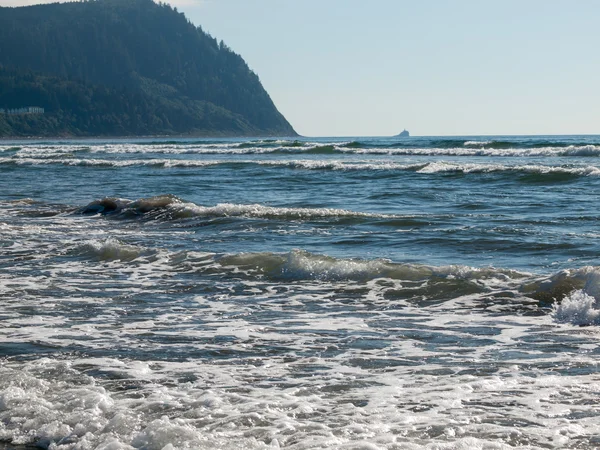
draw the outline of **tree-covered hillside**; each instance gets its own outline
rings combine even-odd
[[[131,135],[148,134],[295,135],[293,128],[277,110],[255,73],[251,71],[241,57],[189,22],[184,15],[167,5],[155,3],[151,0],[95,0],[91,1],[0,9],[0,109],[24,106],[40,106],[46,109],[45,117],[0,115],[0,135]]]

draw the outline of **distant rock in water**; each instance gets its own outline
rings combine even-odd
[[[395,136],[398,137],[410,137],[410,134],[409,133],[405,128],[402,132]]]
[[[0,108],[9,109],[33,105],[44,108],[44,115],[10,115],[0,113],[0,136],[129,136],[136,135],[295,136],[295,131],[275,106],[256,75],[239,55],[192,23],[180,12],[168,5],[147,0],[97,0],[91,1],[48,4],[14,8],[0,7]]]

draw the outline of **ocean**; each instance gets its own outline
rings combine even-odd
[[[0,449],[46,448],[56,450],[295,449],[584,449],[600,447],[600,136],[472,136],[464,137],[231,139],[158,139],[0,141]]]

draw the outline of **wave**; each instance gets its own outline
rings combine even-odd
[[[600,325],[600,267],[587,266],[582,268],[562,271],[545,280],[524,287],[523,291],[533,290],[528,295],[538,300],[543,305],[552,307],[552,315],[555,321],[562,323],[568,323],[581,326],[588,325]]]
[[[327,281],[352,280],[364,282],[382,278],[405,281],[411,281],[460,280],[472,282],[481,282],[487,280],[504,280],[524,278],[526,274],[515,271],[490,268],[476,268],[456,265],[436,267],[427,265],[395,263],[385,259],[366,260],[358,259],[336,258],[331,256],[315,254],[301,250],[294,250],[286,254],[270,253],[245,253],[223,256],[217,261],[223,266],[233,266],[237,268],[255,270],[263,274],[276,279],[282,278],[294,280],[302,280],[309,279]]]
[[[460,265],[438,266],[395,262],[385,259],[338,258],[331,256],[312,253],[302,250],[293,250],[286,253],[244,253],[220,255],[203,253],[199,259],[193,252],[181,254],[170,259],[175,266],[181,265],[188,272],[192,263],[199,272],[217,273],[222,276],[229,273],[237,278],[241,276],[253,279],[264,279],[276,282],[299,282],[310,281],[331,283],[347,282],[371,285],[375,283],[384,289],[386,299],[402,298],[418,301],[431,301],[455,299],[461,296],[507,294],[509,299],[520,295],[537,301],[541,308],[550,308],[550,314],[556,322],[578,325],[600,325],[600,267],[587,267],[564,270],[547,277],[514,270],[491,267],[480,268]],[[150,251],[112,239],[88,241],[78,247],[77,253],[97,260],[131,262]]]
[[[167,209],[184,204],[181,200],[175,196],[171,195],[162,195],[153,197],[140,199],[136,201],[126,199],[109,197],[94,201],[83,207],[76,210],[74,214],[87,215],[91,215],[114,216],[128,218],[139,217],[145,215],[151,215],[157,218],[169,212]]]
[[[417,171],[425,166],[425,163],[417,164],[405,164],[386,161],[359,161],[351,162],[336,160],[289,160],[285,161],[248,161],[247,164],[255,164],[263,166],[282,167],[297,169],[311,170],[342,171]]]
[[[439,161],[429,163],[405,164],[386,161],[364,161],[352,162],[329,160],[294,160],[290,161],[263,161],[247,162],[267,166],[281,166],[290,168],[312,170],[355,171],[388,171],[411,172],[422,174],[475,174],[498,173],[517,174],[523,176],[523,181],[557,182],[566,181],[579,177],[600,176],[600,167],[592,166],[575,166],[526,165],[483,164],[469,163],[459,163]]]
[[[97,260],[104,261],[120,260],[123,261],[131,261],[141,256],[145,250],[139,247],[123,243],[113,237],[105,240],[90,240],[80,245],[75,249],[74,253],[78,255],[92,258]]]
[[[406,170],[423,168],[424,164],[402,164],[387,162],[348,162],[332,160],[287,160],[283,161],[271,160],[240,160],[236,161],[206,160],[162,159],[130,159],[122,160],[100,159],[52,158],[0,158],[0,165],[56,165],[90,167],[107,167],[122,168],[136,166],[142,166],[158,168],[198,168],[210,166],[253,165],[279,167],[285,167],[312,170]],[[321,147],[317,152],[324,153],[330,152],[330,148]]]
[[[119,142],[84,145],[73,143],[34,144],[17,146],[0,146],[0,153],[12,153],[18,157],[42,157],[46,155],[52,155],[57,157],[61,155],[86,153],[99,154],[182,154],[216,155],[273,154],[357,154],[423,156],[450,156],[553,157],[600,157],[600,143],[537,140],[524,142],[507,140],[423,139],[395,141],[391,140],[317,141],[279,140],[274,139],[244,142],[200,141],[170,141],[145,143],[133,142]]]
[[[291,161],[256,161],[255,164],[275,166],[283,166],[293,168],[311,170],[371,171],[402,171],[415,172],[421,174],[438,174],[451,173],[466,174],[499,173],[514,173],[524,175],[531,175],[531,181],[562,181],[577,177],[600,176],[600,168],[595,166],[558,166],[536,165],[515,165],[493,164],[457,163],[442,161],[414,164],[404,164],[385,161],[364,161],[358,162],[307,160],[295,160]]]
[[[466,147],[459,147],[455,146],[447,148],[421,147],[417,148],[356,148],[351,152],[346,150],[341,153],[406,156],[440,156],[463,157],[596,157],[600,156],[600,145],[571,146],[565,147],[544,147],[525,149],[511,147],[501,148],[487,148],[475,145],[471,145]]]
[[[162,168],[170,168],[185,167],[194,168],[222,164],[230,164],[234,162],[212,161],[180,160],[178,159],[132,159],[122,160],[98,159],[53,158],[45,157],[47,158],[0,158],[0,165],[29,165],[33,166],[44,165],[58,165],[88,167],[112,167],[116,168],[138,166],[142,166]]]
[[[315,146],[301,153],[312,154],[332,154],[337,152],[337,150],[335,146],[331,145],[322,145],[318,146]]]
[[[520,271],[490,267],[477,268],[459,265],[437,266],[396,262],[385,259],[338,258],[333,256],[316,254],[301,250],[294,250],[286,253],[238,253],[204,258],[197,270],[216,270],[220,275],[245,274],[251,278],[261,277],[268,280],[293,282],[307,280],[322,282],[349,281],[359,283],[394,281],[386,290],[386,298],[447,299],[473,294],[492,295],[498,292],[509,292],[508,299],[518,295],[536,300],[541,307],[552,308],[551,313],[556,322],[580,325],[600,325],[600,268],[591,266],[581,268],[564,270],[549,276],[535,275]],[[74,214],[122,219],[163,220],[177,220],[189,218],[220,218],[235,217],[282,220],[362,220],[388,222],[396,220],[415,220],[419,218],[393,216],[337,209],[313,208],[281,208],[255,204],[220,204],[213,206],[197,205],[169,195],[133,200],[105,197],[76,210]],[[72,252],[76,255],[95,260],[127,263],[156,252],[115,239],[93,239],[84,241]],[[169,258],[174,264],[193,265],[194,257]]]
[[[463,146],[468,147],[485,147],[490,145],[495,141],[467,141],[465,142],[464,142]]]
[[[300,208],[274,207],[257,204],[234,204],[226,203],[213,206],[204,206],[185,201],[173,195],[168,194],[139,199],[134,201],[120,198],[105,198],[96,200],[81,208],[77,209],[74,213],[80,215],[94,216],[96,215],[130,219],[137,218],[160,220],[171,220],[193,218],[220,218],[237,217],[284,220],[363,219],[409,219],[413,217],[370,213],[331,208]]]
[[[357,148],[365,148],[368,144],[358,141],[352,141],[341,145],[342,148],[350,148],[348,149]]]
[[[259,140],[246,142],[239,144],[235,145],[235,148],[243,149],[254,148],[260,148],[271,147],[278,148],[283,147],[288,148],[303,147],[311,144],[297,140],[291,141],[287,140],[267,139],[265,140]]]
[[[581,326],[600,325],[600,304],[597,299],[581,290],[576,290],[565,297],[562,302],[553,304],[552,315],[557,322],[564,323],[569,323]]]
[[[523,286],[521,291],[544,304],[549,304],[561,300],[571,293],[578,290],[582,290],[600,301],[600,267],[590,266],[574,269],[566,269],[554,274],[550,277],[537,280]]]
[[[600,139],[575,139],[571,138],[541,139],[536,137],[499,139],[491,138],[473,138],[469,139],[461,138],[429,138],[420,137],[410,139],[396,140],[393,138],[355,140],[348,142],[337,144],[341,147],[346,148],[357,148],[366,149],[373,148],[404,149],[419,148],[448,149],[465,147],[495,149],[531,149],[547,147],[558,148],[593,146],[600,146]]]
[[[0,153],[3,152],[14,152],[18,151],[22,149],[22,147],[18,146],[0,146]]]
[[[582,176],[600,176],[600,168],[593,166],[557,166],[535,165],[513,165],[491,164],[465,164],[451,163],[442,161],[426,164],[416,172],[429,174],[440,173],[447,173],[451,172],[467,174],[472,173],[484,173],[507,172],[538,175],[549,175],[553,176],[560,175],[565,175],[573,177]]]
[[[464,141],[459,139],[427,139],[395,140],[356,140],[338,144],[339,148],[350,149],[360,149],[364,150],[373,149],[378,149],[382,150],[389,149],[396,149],[429,148],[436,148],[440,149],[449,148],[453,148],[462,146]]]
[[[526,150],[530,149],[547,148],[559,149],[564,148],[584,148],[586,147],[599,148],[599,144],[590,144],[587,142],[574,142],[570,140],[541,140],[537,139],[533,140],[472,140],[464,141],[462,145],[465,147],[469,147],[491,149],[513,149]]]
[[[209,271],[224,275],[246,276],[253,279],[257,277],[277,282],[285,281],[348,282],[364,283],[381,282],[386,286],[387,297],[434,299],[453,298],[463,295],[508,292],[508,299],[520,296],[535,300],[543,308],[550,308],[555,321],[583,325],[600,325],[600,267],[592,266],[562,270],[550,275],[538,275],[516,270],[491,267],[473,267],[461,265],[434,266],[422,264],[397,262],[385,259],[342,258],[299,250],[293,250],[285,253],[266,252],[224,254],[204,253],[199,259],[195,252],[182,252],[164,259],[188,272],[192,265],[199,272]],[[239,205],[227,204],[205,207],[185,202],[173,196],[165,195],[133,201],[107,198],[93,202],[74,212],[78,214],[152,218],[223,217],[274,218],[287,220],[356,217],[380,218],[382,215],[330,209],[289,208],[276,208],[259,205]],[[101,261],[120,261],[125,263],[156,254],[154,250],[111,238],[85,240],[72,251],[75,255]],[[382,280],[393,280],[389,286]],[[145,262],[157,259],[153,257]]]
[[[461,144],[465,147],[487,148],[490,149],[506,149],[515,147],[515,143],[509,141],[487,140],[479,141],[476,140],[472,141],[466,141]],[[519,148],[524,148],[522,147],[516,147]]]
[[[65,158],[59,159],[43,158],[39,159],[29,158],[0,158],[0,165],[57,165],[87,167],[102,167],[123,168],[137,166],[168,169],[173,168],[199,168],[217,166],[248,166],[279,167],[308,170],[357,171],[388,171],[413,172],[421,174],[440,174],[449,173],[466,174],[489,173],[513,173],[530,176],[530,181],[565,181],[577,177],[600,176],[600,167],[588,165],[562,165],[558,166],[535,164],[517,165],[495,164],[459,163],[443,161],[439,161],[428,163],[405,164],[388,161],[296,160],[247,160],[233,161],[211,160],[153,159],[132,159],[122,160]]]

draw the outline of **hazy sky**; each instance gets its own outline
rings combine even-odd
[[[600,1],[593,0],[178,0],[169,1],[195,23],[242,55],[261,80],[277,106],[300,134],[318,136],[393,135],[406,128],[414,135],[501,134],[600,134],[600,37],[597,22],[600,17]],[[0,0],[1,6],[40,3],[35,1]]]

